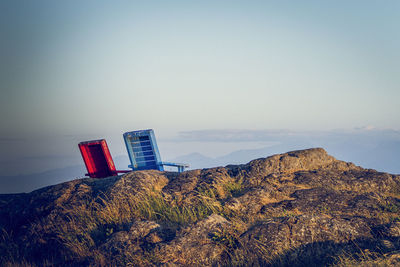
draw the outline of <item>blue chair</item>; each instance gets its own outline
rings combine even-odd
[[[164,166],[170,166],[177,167],[178,172],[183,172],[185,168],[189,168],[189,165],[185,164],[178,163],[162,162],[156,141],[153,129],[149,129],[147,130],[143,130],[128,132],[124,133],[123,135],[126,146],[131,163],[128,167],[133,169],[134,171],[139,170],[144,170],[155,169],[160,171],[164,171]]]

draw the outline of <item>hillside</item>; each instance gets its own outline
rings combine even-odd
[[[291,152],[251,161],[247,164],[188,171],[181,173],[150,171],[131,172],[122,176],[103,179],[80,179],[40,189],[27,194],[0,195],[0,264],[6,266],[22,265],[45,266],[57,265],[102,266],[150,266],[154,265],[201,266],[251,265],[256,266],[280,266],[325,265],[356,266],[362,264],[392,265],[400,263],[400,176],[364,169],[353,164],[337,160],[319,148]]]

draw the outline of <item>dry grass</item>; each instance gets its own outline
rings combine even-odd
[[[51,231],[55,232],[60,243],[72,253],[74,258],[82,258],[93,257],[93,250],[98,242],[107,238],[115,232],[121,230],[135,220],[152,220],[162,224],[177,228],[191,224],[209,216],[211,213],[220,213],[221,207],[210,198],[204,197],[199,197],[196,205],[179,205],[174,201],[166,201],[162,194],[158,192],[153,191],[146,194],[140,193],[133,196],[128,194],[121,194],[112,198],[112,199],[104,195],[95,199],[89,203],[82,204],[73,208],[65,207],[62,213],[64,216],[63,220],[55,221]]]
[[[366,249],[355,254],[351,254],[345,253],[336,257],[336,262],[331,266],[340,267],[380,267],[399,266],[400,262],[399,256],[395,255],[384,254],[368,251],[370,250]]]
[[[391,196],[398,198],[400,198],[400,183],[395,183],[390,189],[388,195]]]

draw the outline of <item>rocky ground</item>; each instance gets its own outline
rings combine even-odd
[[[364,169],[353,164],[336,160],[321,148],[290,152],[252,161],[247,164],[175,173],[154,171],[136,171],[121,176],[102,179],[81,179],[41,189],[28,194],[0,195],[0,264],[4,266],[45,266],[60,265],[83,266],[151,266],[155,265],[180,266],[358,266],[381,266],[400,265],[400,176]]]

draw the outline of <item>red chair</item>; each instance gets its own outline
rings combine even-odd
[[[92,178],[101,178],[118,175],[118,173],[125,173],[130,171],[117,171],[105,140],[101,139],[102,140],[96,140],[80,142],[78,145],[85,164],[88,172],[86,175]]]

